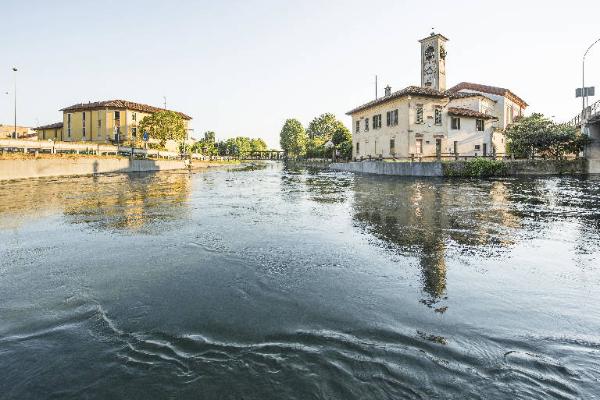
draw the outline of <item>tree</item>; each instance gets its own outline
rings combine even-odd
[[[291,156],[296,157],[303,156],[306,152],[307,135],[301,123],[295,119],[287,119],[280,133],[280,142],[281,148]]]
[[[531,157],[535,155],[548,155],[555,158],[561,158],[567,154],[578,154],[590,140],[581,134],[576,128],[565,124],[556,124],[541,114],[536,113],[530,116],[522,118],[507,128],[505,134],[509,142],[509,146],[511,153],[519,157]]]
[[[340,123],[336,128],[332,136],[332,142],[336,145],[338,145],[344,142],[352,142],[352,135],[350,131],[342,124]]]
[[[331,139],[332,136],[341,123],[336,118],[334,114],[330,113],[325,113],[313,119],[309,124],[307,131],[309,138],[314,139],[320,137],[325,139],[325,142]]]
[[[208,131],[204,133],[204,140],[207,141],[211,141],[214,143],[216,139],[216,135],[215,132],[211,131]]]
[[[342,158],[346,159],[350,159],[352,156],[352,134],[341,122],[335,131],[332,136],[332,141],[339,151]]]
[[[326,150],[324,146],[328,140],[323,137],[317,137],[313,138],[307,138],[306,153],[307,158],[322,158],[329,156],[325,154]]]
[[[142,119],[139,124],[139,129],[143,132],[147,132],[150,138],[158,140],[161,146],[164,147],[167,140],[172,140],[181,141],[185,139],[186,135],[186,131],[185,124],[181,115],[173,111],[163,110],[147,116]]]
[[[251,151],[254,152],[263,151],[267,151],[268,147],[266,143],[263,139],[259,138],[255,139],[251,139],[250,142]]]

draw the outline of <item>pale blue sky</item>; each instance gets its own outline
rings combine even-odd
[[[262,137],[272,146],[278,146],[278,135],[285,118],[296,117],[305,125],[316,115],[332,111],[349,126],[351,120],[343,113],[374,98],[374,74],[380,76],[380,94],[387,83],[395,90],[419,83],[419,40],[429,34],[432,27],[449,38],[447,66],[448,85],[466,81],[508,87],[531,104],[529,111],[538,111],[565,121],[580,110],[580,102],[574,98],[575,88],[581,85],[581,56],[589,44],[600,36],[600,0],[548,1],[451,1],[355,0],[290,1],[256,0],[205,1],[0,1],[0,91],[0,123],[12,123],[12,65],[18,66],[18,124],[33,125],[60,121],[58,109],[75,103],[119,98],[160,106],[167,95],[168,107],[192,115],[196,137],[206,130],[215,130],[219,139],[239,135]],[[588,58],[588,83],[600,89],[600,43]]]

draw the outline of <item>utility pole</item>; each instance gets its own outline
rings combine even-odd
[[[589,46],[585,53],[583,57],[582,68],[582,78],[583,82],[582,87],[582,101],[583,105],[582,112],[582,117],[583,119],[584,115],[586,107],[586,103],[587,95],[585,85],[585,63],[586,57],[587,55],[594,45],[600,42],[600,39],[597,39],[596,41]]]
[[[379,76],[375,75],[375,98],[377,101],[378,97],[378,77]]]
[[[16,67],[13,67],[14,77],[14,138],[16,139],[18,138],[17,127],[17,76],[16,72],[18,71]]]

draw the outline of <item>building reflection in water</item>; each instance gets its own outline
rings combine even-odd
[[[181,219],[186,215],[187,209],[186,205],[191,191],[190,177],[188,173],[127,174],[87,177],[76,177],[33,180],[11,182],[0,189],[0,201],[9,200],[0,204],[0,228],[9,228],[18,225],[27,220],[37,219],[63,213],[69,223],[78,224],[85,224],[95,229],[100,229],[151,233],[167,222]]]
[[[476,184],[438,180],[420,180],[357,176],[354,185],[354,219],[361,228],[383,241],[384,245],[401,254],[418,258],[421,272],[422,290],[424,294],[423,303],[439,312],[447,310],[441,303],[447,297],[447,262],[450,256],[477,255],[490,256],[513,243],[512,230],[519,227],[519,218],[514,216],[506,199],[506,187],[502,181]]]

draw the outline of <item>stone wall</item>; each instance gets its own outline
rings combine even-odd
[[[468,161],[426,162],[399,162],[366,161],[362,162],[340,163],[331,164],[330,169],[338,171],[342,171],[371,174],[420,177],[465,176],[461,171],[465,171]],[[576,160],[520,160],[497,162],[504,164],[500,175],[505,176],[550,175],[562,175],[566,174],[575,175],[587,173],[587,162],[584,158]]]
[[[5,180],[61,176],[91,175],[95,174],[112,173],[125,173],[183,169],[187,168],[186,164],[182,161],[178,160],[132,160],[128,158],[106,158],[82,157],[80,158],[50,158],[12,159],[0,160],[0,180]]]
[[[589,128],[589,135],[592,143],[586,147],[585,155],[588,160],[588,173],[596,174],[600,174],[600,125],[590,125]]]
[[[443,176],[442,162],[395,162],[373,161],[364,161],[362,162],[338,163],[331,164],[330,169],[338,171],[354,172],[361,173],[383,175],[408,176],[425,177],[430,177]]]

